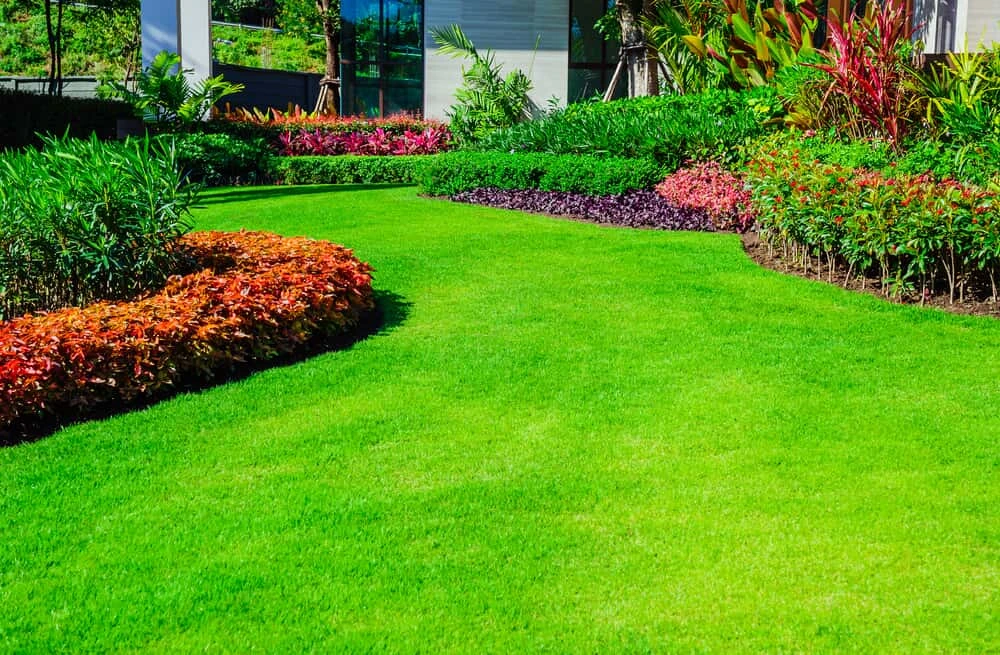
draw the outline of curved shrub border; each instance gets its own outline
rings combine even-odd
[[[297,352],[313,340],[346,335],[355,330],[374,307],[370,267],[354,257],[351,250],[326,242],[255,232],[226,233],[202,232],[183,236],[181,243],[192,255],[200,272],[171,278],[161,292],[127,303],[103,303],[17,318],[0,324],[0,436],[17,434],[26,425],[77,413],[131,404],[158,397],[182,383],[199,382],[232,373],[241,366]]]

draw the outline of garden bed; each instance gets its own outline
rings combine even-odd
[[[0,442],[12,442],[41,427],[58,424],[68,415],[78,418],[143,403],[210,380],[223,379],[247,367],[300,353],[320,342],[355,334],[375,307],[369,266],[355,258],[350,250],[327,242],[255,232],[205,232],[188,234],[179,243],[190,252],[201,271],[171,278],[160,292],[126,303],[99,302],[88,306],[26,316],[0,324]]]
[[[989,285],[980,281],[967,287],[963,298],[957,298],[951,302],[946,291],[932,295],[928,293],[921,297],[919,290],[907,290],[897,294],[886,288],[878,277],[847,276],[847,269],[843,267],[830,271],[825,265],[818,269],[815,263],[804,265],[785,257],[781,249],[769,248],[755,232],[742,235],[743,247],[748,256],[756,263],[771,270],[833,285],[856,292],[869,294],[890,302],[931,307],[958,314],[1000,317],[1000,304],[992,300]],[[942,281],[941,286],[946,290],[946,283]]]

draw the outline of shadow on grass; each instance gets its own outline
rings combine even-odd
[[[245,379],[256,373],[270,369],[294,365],[321,354],[348,349],[360,342],[373,337],[388,335],[407,320],[412,304],[397,294],[384,290],[374,290],[376,308],[366,316],[356,330],[350,333],[315,339],[302,345],[296,352],[281,355],[268,360],[242,363],[210,379],[181,380],[173,388],[148,397],[121,404],[111,403],[81,410],[77,408],[53,408],[65,411],[65,416],[47,417],[15,425],[7,429],[0,429],[0,449],[41,440],[62,429],[77,423],[108,418],[118,415],[147,408],[181,393],[201,392],[225,384]]]
[[[231,187],[220,190],[209,190],[200,196],[196,206],[200,207],[232,202],[259,200],[275,198],[286,198],[319,194],[326,194],[342,192],[378,190],[409,187],[414,185],[402,184],[324,184],[320,185],[285,186],[255,187]]]

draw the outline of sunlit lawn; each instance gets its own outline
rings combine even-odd
[[[423,199],[412,189],[273,188],[217,191],[196,214],[199,229],[261,229],[344,242],[373,264],[387,322],[381,332],[349,348],[105,421],[80,424],[37,442],[0,451],[0,652],[525,652],[985,652],[1000,647],[1000,322],[901,307],[758,268],[743,255],[736,236],[623,230]]]

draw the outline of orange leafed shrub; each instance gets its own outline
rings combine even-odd
[[[25,421],[77,410],[128,402],[159,394],[180,382],[207,379],[230,372],[236,365],[293,353],[309,340],[349,333],[374,307],[370,267],[346,248],[326,242],[254,232],[227,233],[203,232],[187,234],[180,240],[204,270],[189,275],[172,277],[159,293],[130,302],[113,304],[105,302],[0,322],[0,432]]]

